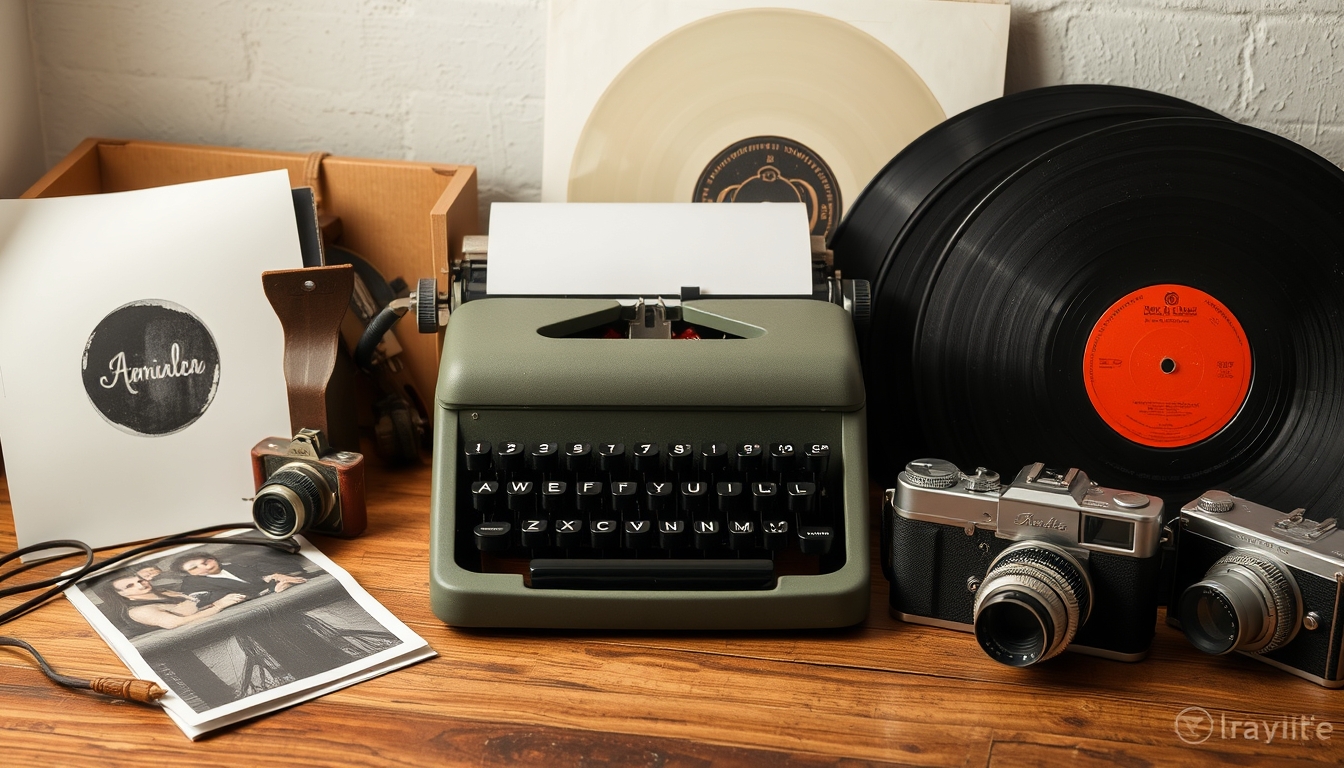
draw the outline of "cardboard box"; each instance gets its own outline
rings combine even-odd
[[[436,277],[440,291],[447,291],[449,260],[460,258],[463,235],[479,234],[476,171],[473,166],[335,157],[322,153],[288,153],[143,141],[88,138],[23,194],[26,199],[125,191],[279,169],[287,170],[292,186],[314,186],[321,215],[340,219],[338,244],[359,253],[389,280],[399,276],[412,286],[422,277]],[[415,317],[407,317],[396,326],[406,366],[432,419],[441,335],[421,335],[415,329]]]

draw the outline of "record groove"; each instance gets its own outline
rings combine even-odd
[[[862,345],[868,384],[874,478],[885,483],[917,453],[1010,473],[1031,460],[1082,468],[1105,485],[1153,493],[1178,506],[1208,488],[1220,488],[1285,511],[1298,507],[1344,509],[1344,316],[1344,171],[1291,142],[1164,97],[1096,86],[1043,89],[985,105],[933,130],[895,158],[858,200],[831,244],[846,276],[873,279],[874,317]],[[1174,352],[1105,359],[1142,385],[1112,377],[1112,394],[1133,391],[1133,402],[1102,413],[1086,385],[1087,343],[1105,313],[1127,296],[1144,297],[1143,312],[1126,316],[1136,339]],[[1232,378],[1223,398],[1207,408],[1182,398],[1208,375]],[[1234,318],[1250,348],[1251,371],[1239,370],[1227,353],[1242,338],[1225,326]],[[1160,357],[1173,371],[1132,370],[1132,364],[1155,365]],[[1237,400],[1236,376],[1248,377],[1244,400]]]

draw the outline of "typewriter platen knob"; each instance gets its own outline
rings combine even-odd
[[[951,487],[961,480],[962,474],[957,466],[950,462],[940,459],[927,458],[913,461],[908,463],[903,474],[906,481],[911,485],[918,487],[936,489],[943,489]]]
[[[1211,490],[1201,495],[1198,501],[1198,508],[1202,511],[1216,514],[1229,512],[1234,508],[1235,504],[1234,498],[1227,492],[1219,490]]]
[[[422,278],[418,281],[416,295],[416,311],[418,331],[423,334],[434,333],[439,330],[439,308],[437,300],[437,281],[433,278]]]

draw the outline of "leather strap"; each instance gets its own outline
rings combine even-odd
[[[284,368],[287,385],[292,435],[302,428],[319,429],[330,435],[327,413],[327,389],[334,371],[340,339],[340,325],[349,304],[353,289],[353,269],[349,264],[288,270],[267,271],[262,273],[263,288],[284,329],[285,337]]]
[[[316,151],[310,153],[306,158],[303,173],[304,185],[313,188],[315,206],[320,218],[324,211],[321,180],[322,161],[331,154],[324,151]]]

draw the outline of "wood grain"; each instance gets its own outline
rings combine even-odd
[[[1196,652],[1173,630],[1161,624],[1148,661],[1130,665],[1068,654],[1038,668],[1011,669],[987,660],[970,635],[897,622],[886,613],[887,589],[875,566],[871,615],[862,626],[843,630],[772,633],[492,631],[451,629],[432,616],[428,600],[429,468],[393,470],[369,468],[369,533],[356,540],[321,539],[319,546],[439,651],[437,658],[191,743],[154,707],[121,703],[53,687],[19,654],[0,648],[0,763],[22,765],[176,763],[235,765],[469,765],[576,766],[596,763],[641,766],[1059,765],[1286,764],[1344,761],[1344,691],[1329,691],[1243,658],[1212,658]],[[121,663],[63,599],[0,629],[35,643],[62,672],[88,677],[121,673]],[[1175,733],[1176,714],[1195,705],[1217,718],[1270,721],[1300,715],[1334,722],[1337,732],[1328,740],[1296,741],[1211,738],[1200,745],[1187,745]],[[0,479],[0,551],[15,545],[7,487]]]

